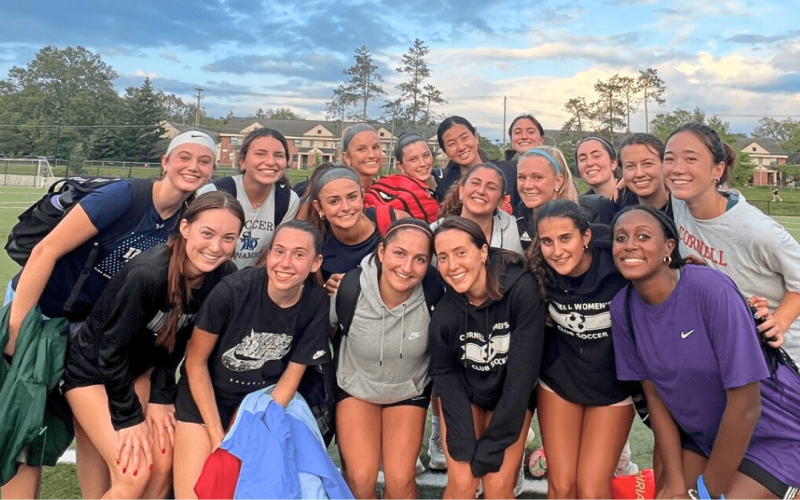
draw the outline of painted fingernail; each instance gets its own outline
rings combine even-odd
[[[133,474],[133,476],[136,476],[138,472],[138,470],[135,470]]]
[[[152,471],[153,469],[153,465],[152,463],[149,467],[149,470]]]
[[[119,465],[120,464],[119,460],[116,460],[116,464]]]
[[[123,474],[125,474],[127,470],[127,468],[123,468]]]
[[[162,454],[165,454],[166,451],[165,448],[162,448]]]

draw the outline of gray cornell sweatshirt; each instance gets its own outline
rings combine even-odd
[[[377,268],[368,255],[361,263],[362,271],[360,278],[361,290],[349,332],[341,341],[337,374],[337,381],[340,388],[351,395],[363,400],[377,404],[389,404],[420,396],[431,379],[428,374],[430,356],[428,352],[428,329],[430,318],[421,284],[414,290],[408,300],[392,309],[387,309],[379,293]],[[335,309],[336,298],[335,294],[331,301],[330,317],[332,326],[339,325]]]

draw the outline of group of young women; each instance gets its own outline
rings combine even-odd
[[[464,117],[450,116],[439,125],[438,141],[449,162],[439,171],[424,139],[404,135],[395,152],[400,174],[418,180],[423,193],[440,204],[434,224],[411,217],[399,202],[365,208],[364,197],[384,164],[380,138],[371,126],[361,123],[344,132],[341,166],[323,165],[295,193],[282,192],[290,150],[279,131],[258,128],[244,139],[237,163],[242,174],[208,184],[214,171],[214,142],[199,131],[175,137],[162,160],[164,176],[151,185],[151,207],[133,232],[104,247],[77,313],[62,308],[87,252],[99,236],[125,220],[136,192],[126,180],[110,184],[86,196],[35,249],[13,288],[6,357],[12,357],[22,318],[37,304],[48,318],[67,317],[71,323],[61,391],[73,412],[79,477],[83,497],[165,498],[173,487],[176,498],[191,498],[207,457],[220,445],[241,401],[252,391],[274,385],[273,400],[284,407],[293,398],[308,367],[336,362],[336,440],[346,481],[356,498],[375,498],[378,473],[383,470],[386,498],[417,498],[416,477],[429,405],[434,413],[430,446],[441,446],[444,462],[431,455],[430,467],[447,468],[446,498],[513,498],[531,421],[537,414],[548,465],[548,498],[610,498],[610,483],[636,414],[632,396],[644,394],[655,439],[654,462],[659,497],[717,498],[793,498],[800,483],[800,377],[791,359],[800,356],[800,246],[782,227],[750,205],[738,191],[724,189],[736,155],[710,128],[693,123],[679,127],[664,144],[652,135],[633,134],[616,150],[606,138],[588,136],[578,144],[575,160],[590,190],[581,196],[562,151],[543,145],[544,130],[534,117],[524,114],[511,123],[512,152],[505,161],[493,164],[480,149],[476,130]],[[36,496],[41,464],[23,460],[15,477],[3,487],[3,498]]]

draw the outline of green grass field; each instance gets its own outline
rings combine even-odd
[[[16,222],[18,215],[42,196],[44,190],[27,187],[0,186],[0,235],[4,242],[11,228]],[[80,498],[80,493],[73,463],[61,463],[53,468],[46,468],[43,474],[41,498]],[[632,460],[639,465],[640,469],[651,467],[653,441],[651,432],[637,419],[634,424],[630,440],[633,453]],[[444,473],[427,473],[419,478],[421,485],[420,498],[441,498],[446,477]],[[20,270],[19,266],[10,259],[5,252],[0,252],[0,281],[3,285]],[[544,498],[542,491],[546,491],[546,482],[539,480],[532,480],[529,476],[522,498]],[[769,203],[772,197],[770,190],[747,188],[742,190],[745,197],[758,203]],[[796,239],[800,240],[800,217],[779,216],[775,218],[788,229]],[[800,203],[800,191],[787,191],[781,191],[781,195],[786,203]],[[290,178],[294,183],[305,179],[310,171],[290,171]],[[427,436],[431,429],[428,424],[423,447],[423,462],[427,463]],[[534,428],[537,435],[532,450],[541,445],[537,426],[534,422]],[[338,453],[333,445],[328,451],[338,464]]]

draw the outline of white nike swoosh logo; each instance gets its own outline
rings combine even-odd
[[[693,329],[687,332],[681,332],[681,338],[684,339],[688,337],[690,335],[696,330]]]
[[[313,355],[312,359],[314,360],[318,359],[324,355],[325,353],[325,351],[323,350],[319,350]]]
[[[418,331],[414,331],[416,332],[413,332],[409,335],[408,340],[410,341],[414,340],[418,338],[422,335],[422,333]]]

